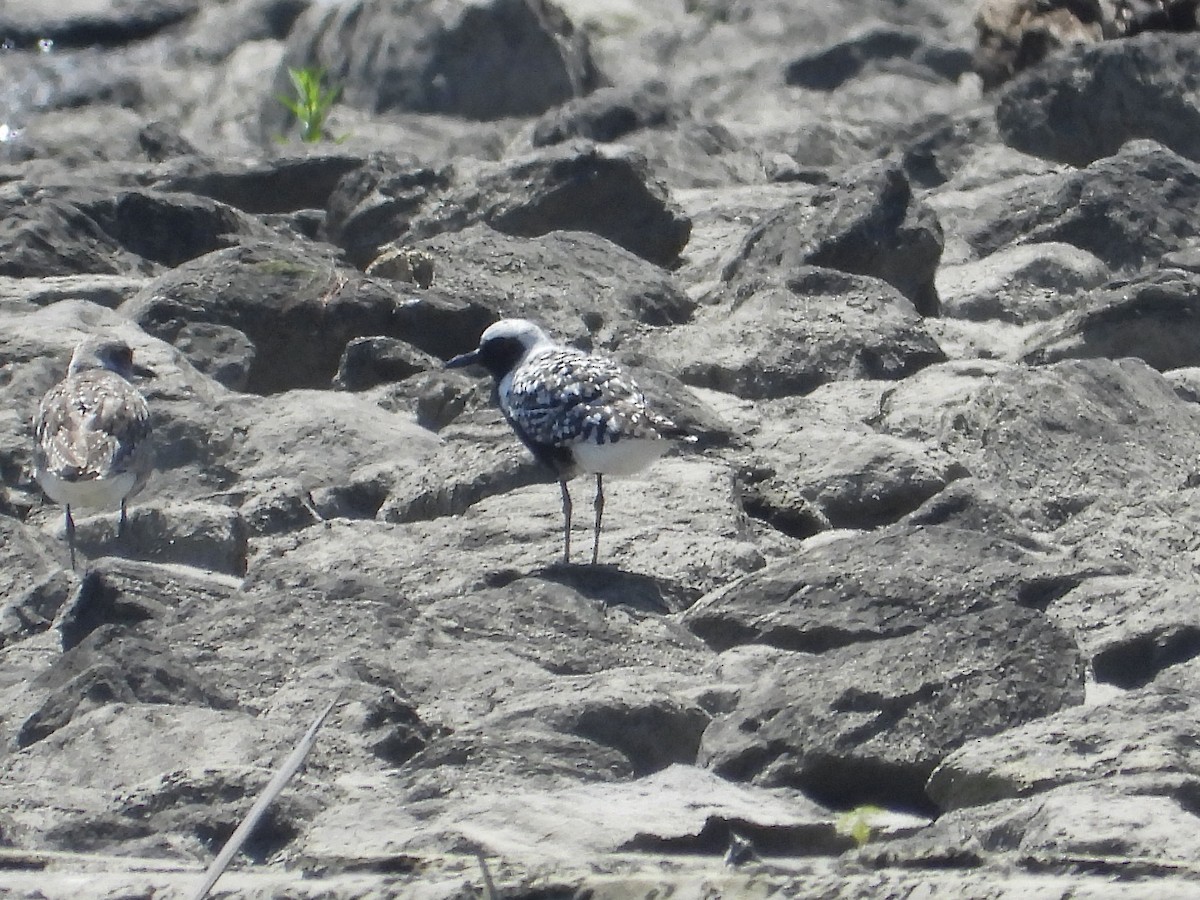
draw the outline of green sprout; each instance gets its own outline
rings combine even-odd
[[[840,815],[835,822],[835,830],[837,834],[850,837],[859,849],[866,845],[873,833],[872,820],[884,811],[879,807],[870,805],[861,805]]]
[[[324,67],[306,67],[299,69],[289,67],[288,72],[296,94],[295,99],[277,94],[277,100],[293,113],[300,127],[301,140],[307,143],[317,142],[328,136],[325,126],[330,110],[340,94],[340,85],[325,89],[322,84],[326,73]]]

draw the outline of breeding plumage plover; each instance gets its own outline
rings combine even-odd
[[[127,500],[143,488],[154,464],[149,409],[143,396],[129,381],[135,373],[131,347],[117,338],[87,337],[74,350],[66,378],[44,395],[35,418],[34,476],[48,496],[65,507],[65,521],[72,563],[75,568],[75,530],[71,506],[112,509],[119,505],[121,513],[119,535],[125,533]]]
[[[488,370],[496,381],[499,406],[507,421],[535,458],[553,471],[560,485],[564,518],[564,563],[570,562],[571,500],[567,482],[583,472],[596,475],[593,564],[597,563],[601,521],[604,507],[603,476],[635,475],[666,453],[672,438],[688,438],[684,431],[667,418],[651,410],[634,380],[613,360],[555,343],[536,323],[522,319],[504,319],[485,329],[476,350],[454,357],[445,364],[449,369],[477,364]]]

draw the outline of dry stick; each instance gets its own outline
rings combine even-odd
[[[340,692],[327,705],[312,723],[303,737],[257,799],[247,816],[230,837],[206,872],[203,885],[193,896],[193,900],[204,900],[213,886],[260,820],[268,808],[300,767],[315,742],[317,732],[340,698]]]
[[[475,854],[483,876],[485,889],[485,895],[486,900],[497,900],[498,896],[496,892],[494,883],[482,851],[476,850]]]

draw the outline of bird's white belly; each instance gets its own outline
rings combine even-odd
[[[74,481],[63,479],[50,472],[39,472],[37,478],[46,494],[57,503],[88,508],[113,509],[119,507],[122,501],[133,489],[136,482],[136,475],[131,472],[123,473],[109,478]]]
[[[671,442],[661,439],[624,438],[614,443],[597,444],[589,441],[571,445],[573,455],[581,471],[596,474],[620,476],[633,475],[645,469],[664,454]]]

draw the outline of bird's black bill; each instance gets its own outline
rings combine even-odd
[[[446,362],[444,368],[462,368],[478,363],[478,350],[456,356]]]

